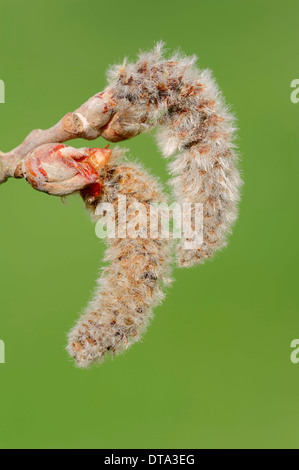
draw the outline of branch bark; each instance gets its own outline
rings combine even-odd
[[[39,129],[32,131],[20,145],[8,153],[4,153],[0,152],[0,184],[4,182],[11,177],[19,178],[23,176],[20,167],[22,160],[30,153],[38,147],[44,144],[53,143],[62,143],[77,138],[83,138],[88,140],[92,140],[99,137],[115,113],[115,108],[116,102],[113,97],[113,92],[109,87],[103,92],[99,93],[92,97],[74,112],[67,113],[56,125],[46,130]]]

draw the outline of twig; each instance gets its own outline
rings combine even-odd
[[[93,140],[100,136],[105,126],[109,121],[114,111],[115,102],[112,91],[108,88],[103,92],[95,95],[75,111],[67,114],[54,126],[46,130],[39,129],[32,131],[20,145],[13,150],[7,153],[0,153],[0,184],[4,182],[11,177],[22,178],[22,173],[19,166],[22,160],[35,149],[43,144],[52,143],[62,143],[77,138],[83,138],[89,140]]]

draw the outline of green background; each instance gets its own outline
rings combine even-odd
[[[181,47],[187,54],[198,54],[200,66],[212,68],[223,93],[238,117],[242,172],[245,180],[239,218],[227,249],[206,265],[174,272],[175,282],[143,340],[124,355],[87,371],[76,369],[64,350],[66,335],[90,297],[104,251],[80,199],[72,196],[65,206],[57,199],[35,192],[23,181],[11,181],[0,187],[0,337],[6,344],[6,365],[0,365],[0,448],[9,448],[299,448],[299,366],[290,361],[290,341],[299,337],[298,258],[298,126],[299,106],[290,102],[291,81],[299,77],[298,23],[299,5],[296,1],[199,0],[195,1],[131,1],[62,0],[34,1],[0,0],[0,77],[6,83],[6,103],[0,105],[1,132],[0,149],[5,152],[19,144],[31,129],[48,127],[105,86],[105,71],[110,64],[118,63],[127,55],[134,60],[139,49],[150,49],[156,40],[164,39],[171,50]],[[151,135],[139,137],[125,144],[130,153],[167,182],[166,161],[160,157]],[[105,146],[99,138],[92,146]]]

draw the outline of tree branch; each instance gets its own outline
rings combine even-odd
[[[39,129],[32,131],[20,145],[13,150],[7,153],[0,152],[0,184],[4,182],[11,177],[19,178],[23,176],[19,165],[24,158],[35,149],[43,144],[54,143],[62,143],[77,138],[83,138],[89,140],[93,140],[100,136],[103,130],[114,114],[116,102],[113,97],[112,89],[108,88],[103,92],[95,95],[74,112],[67,113],[56,125],[46,130]]]

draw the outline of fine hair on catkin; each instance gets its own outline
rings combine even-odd
[[[153,51],[148,53],[141,53],[137,62],[112,67],[108,74],[109,90],[112,90],[117,103],[115,115],[102,136],[112,141],[116,135],[127,139],[157,126],[157,141],[164,157],[174,157],[169,167],[173,177],[171,181],[175,202],[202,203],[204,220],[203,243],[200,248],[186,250],[184,237],[177,243],[177,258],[180,266],[190,266],[198,262],[202,263],[225,245],[238,211],[239,191],[242,183],[237,167],[237,155],[234,142],[235,128],[234,117],[230,112],[209,70],[200,70],[195,67],[196,56],[187,57],[178,52],[168,59],[163,58],[163,44],[159,43]],[[191,220],[194,226],[194,206]]]
[[[69,334],[67,350],[74,359],[78,367],[86,368],[93,362],[101,362],[108,353],[113,355],[123,351],[140,338],[151,318],[153,308],[164,299],[164,290],[170,283],[171,247],[172,243],[170,239],[153,239],[148,236],[144,238],[119,238],[117,230],[118,224],[116,219],[116,238],[107,238],[108,247],[106,252],[105,261],[110,263],[102,272],[94,297],[78,322]],[[120,152],[116,148],[113,152],[113,160],[101,169],[100,176],[104,182],[103,193],[95,203],[90,203],[86,200],[87,208],[91,210],[94,220],[98,219],[97,208],[100,203],[111,203],[118,214],[118,195],[126,195],[127,206],[137,203],[142,203],[150,214],[150,204],[168,202],[157,181],[146,173],[140,166],[120,161]],[[128,211],[126,224],[130,223],[130,215]]]

